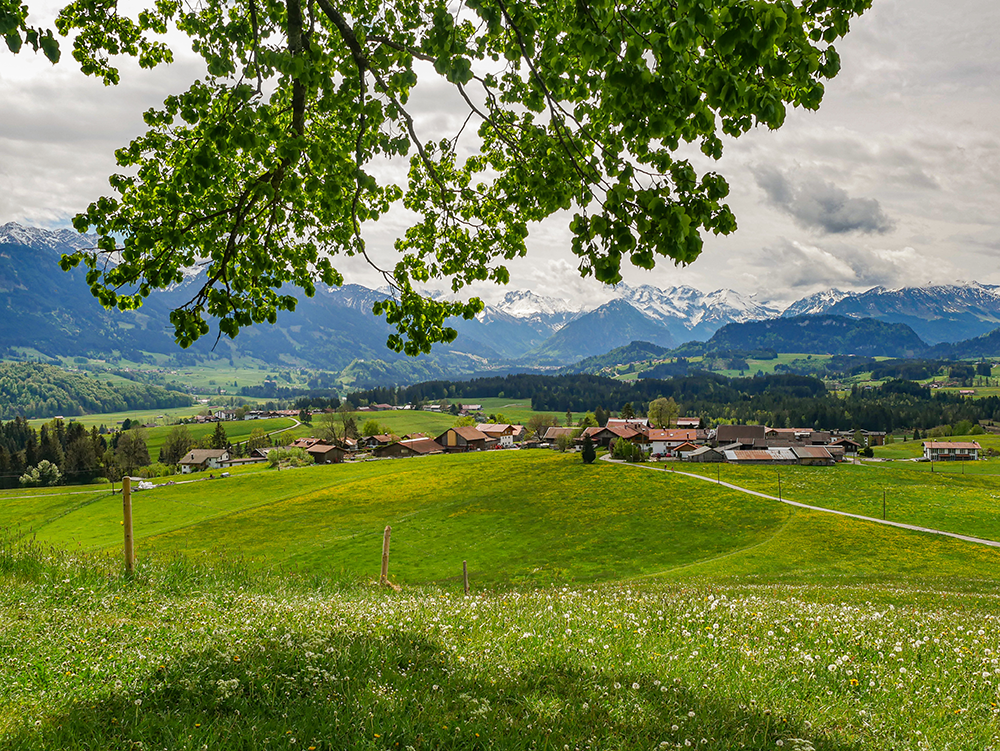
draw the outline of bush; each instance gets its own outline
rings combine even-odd
[[[57,465],[53,464],[47,460],[41,460],[36,467],[29,468],[19,479],[21,485],[27,487],[48,486],[57,484],[62,480],[62,475]]]
[[[136,474],[140,477],[147,478],[167,477],[176,474],[176,466],[162,463],[155,463],[138,469]]]
[[[276,449],[268,453],[268,458],[269,466],[278,468],[289,467],[299,467],[313,464],[313,457],[303,449],[299,448],[288,448],[286,449]]]

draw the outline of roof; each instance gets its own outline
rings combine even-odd
[[[689,453],[689,455],[695,455],[699,456],[710,453],[723,453],[723,449],[716,449],[709,446],[700,446]]]
[[[698,427],[701,421],[699,417],[679,417],[675,420],[678,427]]]
[[[309,454],[326,454],[333,450],[335,450],[343,453],[346,450],[341,447],[334,445],[321,443],[317,442],[305,449]]]
[[[745,450],[726,450],[725,453],[727,459],[738,462],[743,461],[749,462],[758,461],[798,461],[792,449],[782,448],[775,448],[764,450],[759,449]]]
[[[470,426],[456,426],[449,429],[468,441],[476,441],[485,440],[486,435],[479,430],[478,428]]]
[[[398,436],[391,434],[381,434],[377,435],[369,436],[369,440],[373,439],[380,444],[389,444],[398,441]]]
[[[832,455],[825,447],[819,446],[803,446],[801,447],[795,447],[791,449],[797,458],[804,459],[833,459]]]
[[[718,443],[746,442],[765,438],[765,427],[760,425],[719,425],[716,434]]]
[[[923,443],[923,448],[934,449],[953,448],[957,449],[976,450],[981,450],[981,446],[978,442],[938,441],[927,441]]]
[[[680,452],[689,453],[701,448],[697,445],[693,443],[689,442],[685,442],[674,448],[676,452]]]
[[[727,450],[725,453],[727,457],[737,461],[770,461],[774,460],[774,456],[767,450]]]
[[[509,424],[499,424],[481,423],[476,426],[476,429],[485,434],[505,434],[509,431],[513,434],[513,426]]]
[[[180,460],[179,464],[201,464],[211,459],[219,459],[228,453],[225,449],[192,449]]]
[[[696,439],[696,431],[692,429],[649,429],[647,436],[650,441],[692,441]]]
[[[440,453],[444,451],[444,447],[437,443],[434,439],[425,437],[421,438],[417,438],[400,441],[398,445],[405,446],[415,452],[421,454]]]
[[[614,418],[607,420],[606,427],[624,427],[639,426],[644,427],[648,426],[648,420],[645,418],[633,418],[629,419]]]
[[[553,440],[562,435],[572,437],[575,429],[571,427],[557,427],[553,426],[548,428],[543,436],[545,440]]]

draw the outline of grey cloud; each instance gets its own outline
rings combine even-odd
[[[852,198],[842,189],[830,182],[817,178],[808,178],[796,185],[776,169],[769,167],[760,167],[753,171],[757,182],[765,192],[771,204],[788,214],[801,226],[808,229],[817,229],[828,234],[841,234],[854,231],[883,234],[895,229],[895,222],[886,215],[877,200],[868,198]]]
[[[758,263],[767,268],[767,275],[775,297],[780,296],[779,289],[795,296],[833,287],[858,290],[880,285],[890,287],[917,286],[931,282],[946,282],[961,275],[961,271],[948,263],[928,256],[911,247],[893,248],[858,247],[844,243],[821,246],[784,240],[768,247],[759,255]]]

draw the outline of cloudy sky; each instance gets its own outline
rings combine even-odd
[[[875,0],[873,9],[854,24],[851,34],[838,45],[844,67],[829,85],[819,112],[792,112],[780,131],[758,130],[726,145],[726,155],[715,168],[728,178],[740,230],[728,238],[707,237],[704,255],[688,268],[626,269],[628,284],[688,285],[707,291],[725,287],[783,304],[824,289],[861,290],[877,285],[906,286],[959,281],[1000,282],[1000,48],[994,37],[1000,29],[1000,4],[993,0],[963,0],[953,5],[934,0]],[[126,70],[121,86],[109,88],[76,72],[68,55],[58,67],[28,53],[15,56],[0,50],[0,219],[51,228],[68,226],[70,216],[107,190],[106,177],[114,168],[112,152],[142,130],[141,112],[199,75],[198,61],[183,56],[175,65],[154,71]],[[513,287],[591,305],[611,296],[594,281],[579,279],[563,217],[533,228],[529,257],[511,265]],[[391,266],[391,240],[403,225],[402,218],[371,228],[369,243],[375,256]],[[432,92],[419,103],[424,126],[449,125],[451,103]],[[349,280],[374,286],[379,282],[366,266],[339,264]],[[502,296],[503,288],[476,289],[489,302]]]

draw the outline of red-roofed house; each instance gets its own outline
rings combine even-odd
[[[650,451],[653,456],[672,456],[675,449],[685,443],[694,442],[696,438],[696,429],[664,429],[650,428],[647,434],[648,441],[650,445]]]

